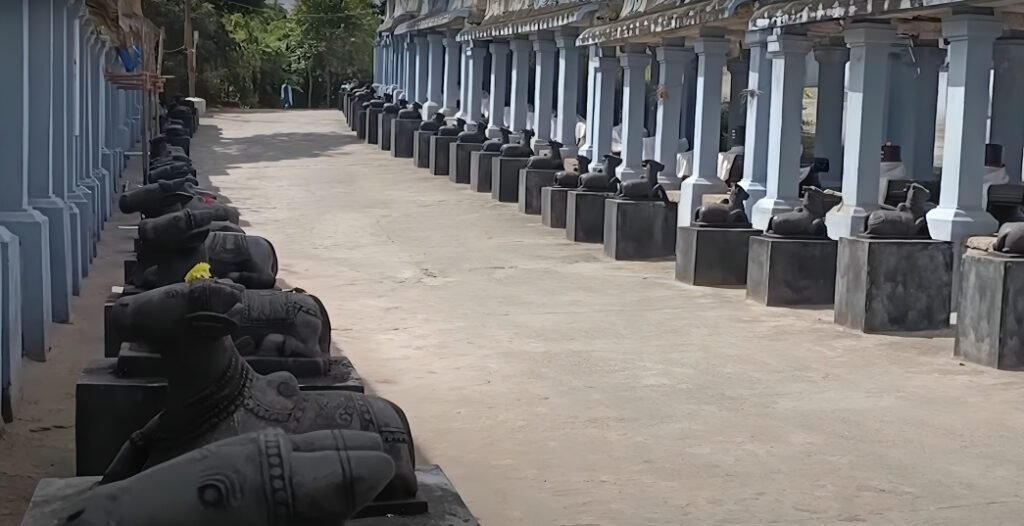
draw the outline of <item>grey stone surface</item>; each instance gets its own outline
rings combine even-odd
[[[575,190],[568,193],[566,204],[566,236],[570,241],[589,243],[602,243],[604,238],[604,225],[605,201],[613,194],[579,191]]]
[[[467,143],[454,143],[450,145],[449,158],[449,180],[454,183],[461,184],[470,184],[471,180],[471,154],[480,150],[482,146],[481,144]]]
[[[470,170],[470,188],[474,191],[483,193],[487,193],[491,192],[492,177],[491,176],[492,160],[500,156],[500,153],[492,152],[475,151],[471,153]]]
[[[968,249],[962,260],[962,279],[954,354],[964,360],[995,368],[1009,370],[1024,370],[1024,258],[1012,258]]]
[[[925,240],[870,239],[857,237],[840,239],[838,252],[834,319],[837,324],[866,332],[901,332],[945,329],[949,327],[950,299],[952,288],[952,247],[949,242]]]
[[[378,144],[379,141],[380,121],[382,113],[382,108],[371,108],[366,111],[366,135],[365,139],[368,144]]]
[[[414,148],[416,138],[415,134],[418,130],[419,126],[421,122],[417,120],[408,120],[396,119],[392,121],[391,130],[391,156],[395,158],[413,158],[415,153]]]
[[[491,174],[491,192],[492,198],[500,202],[518,202],[519,198],[519,171],[525,167],[528,161],[526,158],[508,158],[499,156],[492,159]]]
[[[835,291],[836,263],[838,242],[828,239],[799,239],[764,236],[750,237],[746,286],[746,298],[768,306],[795,305],[833,305]]]
[[[675,276],[678,281],[697,286],[743,286],[747,279],[748,246],[750,238],[762,234],[759,229],[742,229],[699,227],[677,227]]]
[[[675,233],[677,205],[659,201],[636,201],[608,198],[605,204],[603,244],[604,242],[604,254],[617,260],[644,260],[669,258],[674,254],[676,237]]]
[[[413,135],[413,153],[414,165],[419,168],[430,168],[430,163],[431,139],[435,134],[431,132],[416,130]]]
[[[566,213],[567,199],[570,188],[564,188],[547,186],[541,189],[541,210],[542,224],[554,228],[565,228],[566,224]]]
[[[554,175],[560,170],[540,170],[525,168],[520,170],[518,184],[518,208],[519,212],[531,215],[537,215],[541,214],[541,189],[554,184]]]
[[[379,140],[379,145],[381,150],[387,151],[391,150],[393,124],[396,119],[395,114],[382,113],[379,122],[379,130],[378,134]]]
[[[362,108],[355,109],[355,127],[356,137],[360,140],[366,140],[366,120],[367,110]]]
[[[456,141],[456,137],[435,135],[430,138],[429,159],[429,167],[431,175],[440,176],[445,176],[449,175],[450,164],[449,160],[450,156],[450,145]]]

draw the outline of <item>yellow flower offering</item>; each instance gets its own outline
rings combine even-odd
[[[185,279],[186,284],[197,280],[212,279],[211,267],[209,263],[203,262],[199,262],[186,274]]]

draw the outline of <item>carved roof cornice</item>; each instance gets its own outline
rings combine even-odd
[[[541,31],[549,31],[568,26],[589,27],[615,18],[623,5],[620,0],[492,0],[487,3],[487,8],[482,21],[478,26],[469,26],[459,34],[458,40],[486,40],[524,35]]]
[[[377,29],[378,32],[388,32],[392,31],[401,24],[417,16],[420,12],[422,3],[421,0],[387,0],[386,9],[386,14],[383,22]]]
[[[749,21],[749,30],[761,30],[808,24],[832,25],[835,30],[842,29],[835,23],[845,19],[862,19],[911,18],[922,15],[929,16],[948,14],[953,7],[992,6],[994,2],[984,1],[944,0],[794,0],[786,1],[770,0],[762,2]]]
[[[483,18],[488,2],[484,0],[428,0],[421,2],[421,10],[419,16],[397,26],[395,33],[400,34],[413,31],[460,29],[468,24],[478,24]]]
[[[589,29],[579,36],[577,45],[618,45],[630,42],[657,42],[663,39],[691,36],[710,26],[743,33],[756,4],[750,0],[627,0],[615,22]]]

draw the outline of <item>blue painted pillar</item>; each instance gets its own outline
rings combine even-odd
[[[578,35],[578,30],[572,28],[560,30],[556,36],[556,44],[558,48],[559,65],[558,70],[559,77],[558,84],[557,129],[554,135],[564,145],[563,152],[563,157],[572,157],[577,150],[576,137],[578,98],[581,84],[580,71],[581,50],[576,46],[576,39]]]
[[[423,119],[428,120],[441,109],[443,101],[444,71],[444,49],[443,42],[444,36],[438,33],[432,33],[427,36],[429,47],[427,100],[423,108]]]
[[[724,193],[726,189],[724,182],[719,179],[717,173],[717,161],[720,143],[723,70],[729,49],[729,43],[725,38],[714,34],[694,38],[693,45],[698,58],[696,113],[693,148],[694,154],[694,164],[693,175],[682,182],[677,221],[679,226],[688,226],[692,223],[696,210],[702,205],[703,195],[710,193]]]
[[[511,85],[510,122],[510,128],[517,133],[527,128],[528,102],[529,76],[530,42],[524,39],[514,39],[509,42],[512,53]]]
[[[482,122],[483,88],[483,83],[485,56],[487,52],[487,42],[481,41],[466,42],[466,55],[467,72],[464,78],[466,83],[465,94],[465,106],[463,110],[464,118],[470,123],[474,124]]]
[[[814,49],[814,56],[818,64],[818,91],[816,113],[815,156],[830,159],[830,169],[828,173],[820,175],[822,184],[828,187],[839,187],[842,181],[843,147],[842,137],[843,129],[843,113],[845,101],[845,78],[846,64],[849,58],[849,49],[844,46],[822,46]]]
[[[0,226],[0,419],[8,423],[12,422],[16,411],[15,403],[19,399],[22,355],[22,326],[20,297],[21,283],[20,248],[18,238],[5,228]]]
[[[373,77],[373,83],[380,85],[383,84],[384,79],[383,74],[383,58],[384,56],[382,47],[384,43],[378,34],[375,39],[373,50],[373,62],[374,66]]]
[[[811,48],[811,42],[806,36],[782,34],[769,37],[767,44],[767,52],[772,61],[772,75],[770,121],[771,132],[768,143],[766,195],[754,204],[751,220],[754,228],[765,229],[772,216],[794,209],[799,203],[798,193],[799,189],[803,103],[803,90],[806,78],[807,55]]]
[[[744,204],[749,218],[753,214],[753,205],[766,195],[768,147],[769,140],[772,78],[772,62],[767,53],[767,39],[770,33],[766,31],[753,31],[746,34],[745,42],[750,53],[748,79],[748,87],[744,149],[744,177],[740,183],[750,196]]]
[[[82,278],[87,274],[87,260],[83,260],[82,242],[86,219],[83,209],[85,201],[79,191],[78,176],[80,168],[78,163],[80,146],[77,138],[78,98],[77,52],[79,40],[77,10],[73,3],[57,2],[63,6],[63,23],[65,39],[64,73],[65,83],[65,105],[66,165],[67,169],[65,174],[66,202],[69,208],[72,278],[72,293],[76,296],[80,294]]]
[[[72,96],[74,92],[72,85],[73,79],[72,51],[74,47],[72,29],[69,23],[69,10],[67,2],[60,0],[54,0],[54,23],[53,30],[55,47],[53,64],[54,80],[52,97],[53,103],[53,126],[54,154],[56,162],[53,174],[53,190],[56,198],[63,200],[68,217],[68,226],[66,246],[69,285],[72,295],[78,295],[80,291],[81,267],[80,255],[74,251],[81,234],[79,209],[71,202],[71,195],[75,187],[74,141]],[[51,251],[51,262],[65,261],[57,252]],[[57,271],[52,269],[54,276],[52,284],[54,288],[59,287]]]
[[[500,137],[499,129],[505,125],[505,94],[508,88],[508,57],[510,48],[508,42],[491,42],[489,48],[491,55],[491,88],[489,104],[489,124],[487,130],[488,137],[495,138]]]
[[[603,163],[603,156],[612,153],[612,130],[614,126],[615,112],[616,84],[621,71],[621,67],[615,47],[600,47],[597,52],[597,65],[595,71],[595,78],[592,84],[595,102],[592,120],[588,120],[588,134],[593,135],[593,161]]]
[[[593,139],[595,104],[597,90],[595,89],[599,47],[591,45],[587,50],[587,68],[588,70],[586,92],[586,131],[583,144],[580,150],[579,154],[589,159],[594,160],[594,154]]]
[[[29,97],[28,144],[28,187],[29,205],[47,218],[48,224],[51,316],[53,321],[64,323],[70,322],[71,297],[69,220],[67,208],[62,198],[55,195],[55,186],[62,197],[66,194],[64,181],[65,171],[63,100],[53,96],[55,92],[63,92],[62,78],[55,79],[54,65],[63,54],[63,35],[54,33],[54,25],[58,14],[54,9],[54,0],[33,0],[29,5],[29,85],[31,89]]]
[[[106,92],[106,81],[104,74],[106,59],[106,55],[109,45],[107,39],[103,38],[94,50],[96,79],[93,87],[96,104],[94,111],[94,131],[97,141],[96,147],[97,161],[96,167],[97,179],[101,185],[101,200],[100,205],[104,222],[111,216],[113,190],[114,186],[113,182],[112,165],[106,141],[106,118],[108,107]],[[98,232],[97,237],[102,233]]]
[[[458,110],[458,95],[460,87],[459,77],[460,75],[461,46],[456,40],[457,31],[449,31],[445,36],[444,40],[445,52],[443,107],[441,111],[447,116],[454,116]]]
[[[1003,21],[993,16],[964,14],[945,17],[942,22],[943,36],[948,42],[949,67],[947,81],[947,100],[940,201],[938,206],[926,215],[932,238],[960,243],[965,237],[994,233],[998,225],[996,220],[984,210],[982,195],[987,118],[989,103],[989,81],[995,40],[1002,34]]]
[[[94,255],[94,237],[99,219],[95,205],[96,185],[91,173],[90,160],[90,139],[88,122],[89,100],[89,87],[90,71],[88,53],[89,39],[88,34],[90,30],[85,21],[84,2],[76,2],[79,11],[76,16],[77,46],[75,57],[76,62],[75,99],[77,104],[75,114],[75,131],[77,135],[77,177],[78,193],[84,201],[78,205],[82,214],[81,242],[80,246],[83,264],[83,275],[88,277],[88,267],[91,263]]]
[[[889,56],[897,32],[889,24],[865,23],[850,24],[843,34],[850,50],[845,131],[843,179],[842,183],[843,205],[828,212],[826,220],[829,236],[834,239],[854,236],[863,231],[866,215],[879,207],[880,149],[883,142],[884,122],[882,109],[887,107]]]
[[[460,43],[460,56],[459,79],[459,100],[458,105],[459,109],[457,116],[466,120],[467,114],[467,106],[469,79],[468,79],[470,71],[468,58],[470,46],[472,45],[471,41],[465,41]]]
[[[381,34],[379,47],[380,61],[380,68],[381,76],[380,83],[384,92],[389,92],[391,81],[391,75],[390,66],[392,53],[390,45],[390,40],[387,34]]]
[[[917,109],[914,113],[914,142],[910,153],[914,169],[913,178],[921,180],[935,180],[935,160],[936,118],[938,106],[939,77],[940,71],[945,62],[946,50],[930,46],[916,46],[913,51],[916,67],[916,77],[914,82],[918,89],[914,104]],[[1018,99],[1020,91],[1016,92]]]
[[[427,40],[427,36],[422,34],[418,34],[413,37],[416,50],[416,78],[415,101],[425,104],[428,100],[428,78],[429,44]]]
[[[407,70],[406,66],[407,61],[406,36],[395,35],[396,42],[397,56],[396,74],[397,78],[396,85],[398,86],[396,91],[399,98],[408,99]]]
[[[746,105],[743,90],[747,89],[749,69],[749,52],[742,49],[740,55],[727,60],[726,67],[730,75],[730,96],[727,127],[725,131],[728,137],[736,128],[745,124],[746,118]]]
[[[101,237],[103,226],[109,214],[109,194],[107,176],[106,172],[103,168],[102,111],[103,107],[102,86],[104,81],[102,77],[102,50],[106,44],[99,38],[95,38],[89,49],[90,67],[90,109],[89,118],[90,134],[92,139],[91,148],[91,171],[97,185],[96,201],[98,221],[96,223],[95,239],[97,244]]]
[[[1007,173],[1013,183],[1021,183],[1022,159],[1024,152],[1024,123],[1021,119],[1024,114],[1024,38],[999,38],[994,45],[994,71],[990,133],[990,142],[1004,146],[1003,155]]]
[[[557,51],[553,37],[550,33],[540,32],[531,35],[535,56],[534,111],[534,119],[533,128],[536,134],[535,142],[547,141],[552,138],[552,118],[554,98],[554,94],[551,88],[554,84],[555,76],[555,63]]]
[[[29,0],[8,0],[0,4],[0,49],[4,50],[2,57],[8,79],[0,85],[0,99],[6,102],[0,106],[0,121],[8,124],[0,128],[0,204],[0,226],[19,238],[20,247],[20,261],[1,261],[0,266],[20,265],[21,275],[20,301],[22,321],[23,354],[30,359],[44,362],[48,348],[48,329],[52,319],[52,303],[49,244],[49,225],[46,216],[29,207],[29,168],[27,159],[30,121],[38,118],[48,124],[50,116],[30,114],[29,57]],[[34,86],[30,88],[43,97],[50,98],[49,86]],[[33,176],[49,179],[48,168]]]
[[[643,150],[643,140],[645,135],[646,71],[651,61],[645,45],[639,44],[628,44],[623,47],[620,62],[623,72],[621,141],[621,153],[623,161],[619,168],[619,178],[623,181],[639,178],[642,174]]]
[[[404,36],[405,50],[405,83],[404,90],[406,93],[406,98],[411,102],[418,101],[417,87],[417,46],[412,34],[408,34]]]
[[[695,131],[697,115],[697,95],[698,83],[695,81],[684,84],[685,92],[685,105],[683,109],[682,122],[683,129],[682,134],[688,141],[691,148],[693,148],[695,141]],[[699,60],[696,54],[687,66],[684,74],[684,78],[691,79],[698,79]]]
[[[660,80],[664,95],[658,97],[655,149],[654,158],[666,167],[659,176],[659,181],[675,189],[679,184],[677,158],[679,152],[681,120],[684,106],[683,94],[685,90],[684,86],[687,81],[692,83],[693,79],[684,79],[685,66],[692,58],[694,54],[692,50],[682,46],[682,42],[669,41],[656,49],[656,58],[658,62]]]

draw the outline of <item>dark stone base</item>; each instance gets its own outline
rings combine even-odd
[[[366,140],[366,120],[367,110],[360,108],[355,112],[355,130],[357,139],[362,140]]]
[[[542,224],[552,228],[565,228],[566,224],[566,210],[569,188],[553,187],[549,186],[541,189],[541,208]]]
[[[491,152],[476,151],[471,153],[470,168],[470,187],[473,191],[485,193],[491,192],[492,185],[492,180],[491,171],[493,159],[499,157],[501,153]]]
[[[383,113],[381,108],[369,108],[366,113],[366,135],[365,139],[368,144],[378,144],[379,140],[380,121],[382,113]]]
[[[542,188],[550,186],[554,184],[554,175],[560,170],[539,170],[524,168],[519,172],[518,190],[519,194],[518,201],[518,208],[521,213],[532,215],[537,215],[541,214],[541,192]]]
[[[379,120],[379,131],[378,133],[380,149],[384,151],[389,151],[391,148],[393,123],[396,119],[395,114],[382,113],[382,114]]]
[[[391,126],[391,149],[392,157],[397,158],[414,158],[415,133],[422,122],[418,120],[398,119],[394,119]]]
[[[748,249],[750,237],[761,235],[762,231],[755,229],[731,229],[696,227],[677,227],[675,278],[679,281],[698,286],[743,286],[747,279]]]
[[[457,139],[456,137],[435,135],[430,138],[429,161],[430,174],[437,176],[445,176],[449,175],[450,161],[450,147]]]
[[[449,180],[454,183],[461,184],[469,184],[471,181],[471,154],[478,151],[482,148],[482,144],[462,143],[452,143],[449,148]]]
[[[394,503],[380,502],[374,503],[358,513],[355,518],[344,522],[351,526],[479,526],[479,522],[472,514],[451,482],[438,465],[421,465],[416,468],[418,483],[418,504],[417,508],[426,508],[426,512],[418,515],[402,516]],[[74,511],[71,507],[99,481],[98,476],[82,476],[71,478],[44,478],[38,483],[20,526],[49,526],[62,523],[67,516]],[[384,516],[389,508],[392,516]]]
[[[605,203],[603,244],[605,254],[617,260],[639,260],[662,259],[671,257],[675,251],[675,235],[677,206],[673,203],[667,203],[659,201],[636,201],[608,198]]]
[[[605,201],[613,194],[573,190],[568,193],[566,201],[566,215],[565,226],[567,239],[577,242],[594,243],[602,243],[604,239],[604,225]]]
[[[757,236],[750,239],[747,278],[746,298],[768,306],[801,305],[832,305],[835,297],[836,262],[838,243],[830,239],[790,239],[767,236]]]
[[[492,198],[500,202],[517,202],[519,198],[519,171],[524,168],[529,160],[526,158],[508,158],[499,156],[492,159],[491,174],[491,194]]]
[[[125,378],[116,373],[118,359],[105,358],[89,362],[76,383],[76,420],[75,427],[76,473],[80,476],[102,474],[122,445],[133,432],[141,428],[154,416],[162,410],[167,386],[165,379],[157,377]],[[300,389],[304,391],[337,390],[363,392],[363,383],[349,360],[344,357],[332,357],[332,375],[320,378],[299,378]]]
[[[1007,370],[1024,370],[1024,258],[1010,258],[969,249],[963,257],[961,274],[960,305],[958,310],[957,331],[954,355],[961,359],[986,366]]]
[[[413,147],[413,153],[414,165],[418,168],[430,168],[431,138],[436,135],[432,132],[418,130],[414,132]]]
[[[896,332],[948,329],[952,287],[952,245],[948,242],[925,240],[867,239],[858,237],[840,239],[838,252],[834,319],[837,324],[866,332]]]

